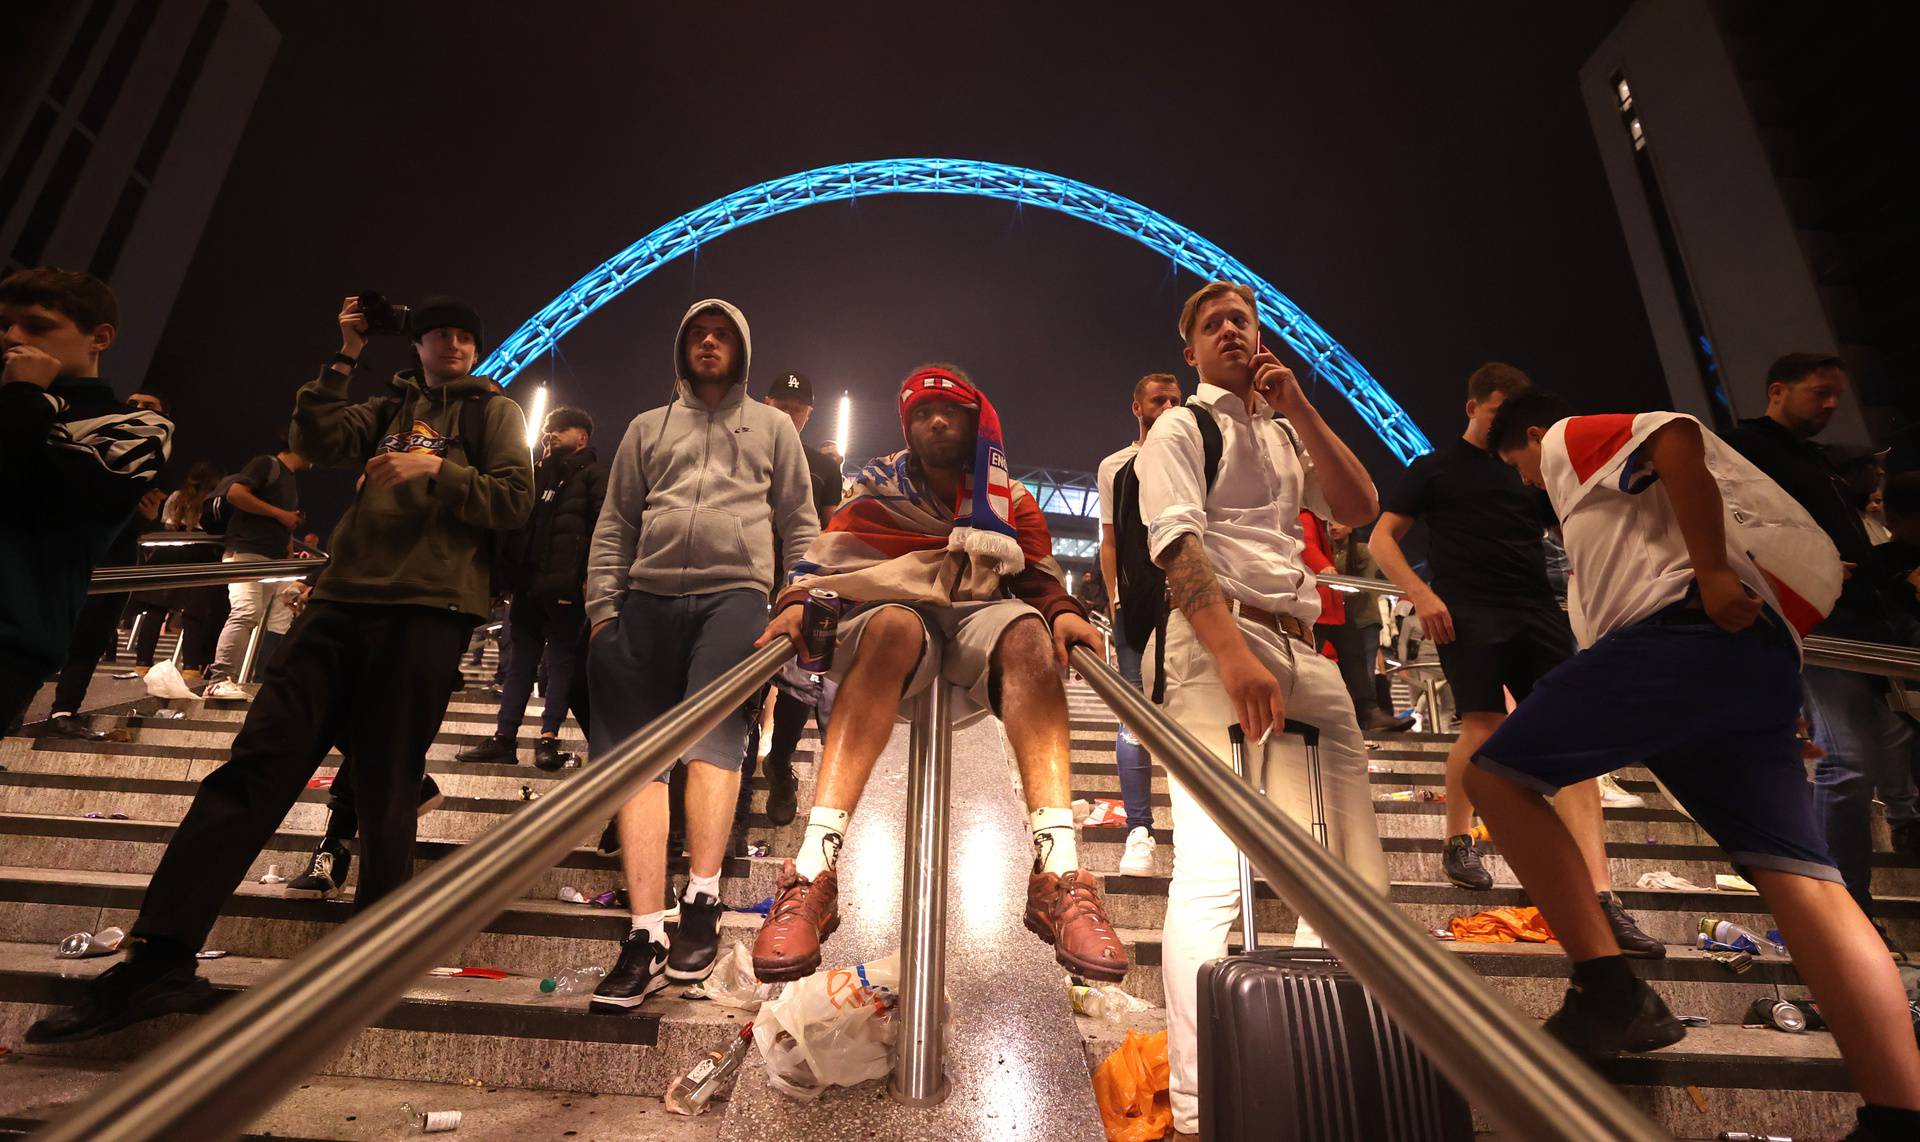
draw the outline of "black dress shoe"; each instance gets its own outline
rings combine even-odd
[[[518,762],[515,739],[493,736],[477,745],[456,753],[455,760],[464,763],[514,765]]]
[[[1661,997],[1643,981],[1635,980],[1635,991],[1626,1002],[1606,999],[1576,987],[1568,989],[1562,1007],[1545,1022],[1545,1029],[1575,1053],[1589,1059],[1601,1058],[1622,1052],[1647,1052],[1679,1042],[1686,1035],[1686,1027],[1675,1019]]]
[[[1660,959],[1667,955],[1666,945],[1650,936],[1640,929],[1631,914],[1625,911],[1611,892],[1598,893],[1600,905],[1622,953],[1629,958]]]
[[[92,729],[73,714],[55,714],[47,723],[43,732],[47,735],[92,742],[106,742],[109,737],[108,733]]]
[[[537,741],[533,751],[533,764],[541,770],[554,771],[564,767],[568,756],[561,750],[558,738],[541,737]]]
[[[782,826],[792,823],[797,813],[797,778],[790,762],[776,763],[769,761],[766,766],[765,774],[768,786],[766,813],[770,823],[776,826]]]
[[[136,1023],[168,1014],[195,1011],[208,1003],[214,995],[211,983],[197,975],[195,960],[157,962],[136,958],[116,965],[88,983],[86,992],[74,1006],[34,1022],[25,1033],[26,1042],[37,1044],[69,1043],[94,1038]]]

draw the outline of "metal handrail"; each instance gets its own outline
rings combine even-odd
[[[1920,650],[1897,645],[1850,640],[1817,635],[1807,635],[1802,638],[1803,661],[1806,665],[1832,668],[1911,680],[1920,680]],[[1326,574],[1316,575],[1316,583],[1345,591],[1404,597],[1406,593],[1389,581]]]
[[[330,557],[320,554],[311,557],[256,561],[99,567],[94,570],[88,591],[92,595],[164,589],[218,586],[239,582],[297,581],[315,576],[330,563]]]
[[[226,1002],[36,1136],[48,1142],[233,1136],[340,1049],[353,1035],[391,1008],[401,995],[500,912],[618,806],[664,772],[687,748],[766,685],[795,652],[789,641],[778,640],[761,649],[646,726],[547,795],[407,883],[291,960],[265,981]]]
[[[1652,1140],[1665,1137],[1597,1073],[1525,1019],[1460,960],[1412,924],[1397,908],[1269,801],[1259,796],[1189,732],[1177,725],[1089,649],[1081,645],[1073,650],[1071,665],[1193,797],[1278,892],[1323,936],[1350,970],[1444,1074],[1505,1131],[1527,1139]]]

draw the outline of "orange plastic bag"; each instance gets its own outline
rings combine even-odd
[[[1503,943],[1526,942],[1558,943],[1537,908],[1529,906],[1492,909],[1467,917],[1458,917],[1450,919],[1450,928],[1456,940],[1464,942],[1484,942]]]
[[[1148,1035],[1129,1030],[1125,1041],[1108,1056],[1093,1073],[1093,1085],[1108,1142],[1157,1142],[1172,1128],[1167,1034],[1164,1030]]]

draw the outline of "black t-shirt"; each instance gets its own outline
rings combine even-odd
[[[813,497],[818,517],[818,525],[823,530],[842,500],[843,480],[840,467],[828,454],[812,447],[802,445],[809,466]]]
[[[273,517],[251,513],[235,507],[227,527],[225,549],[229,553],[257,554],[271,558],[285,558],[288,552],[291,529]],[[234,479],[234,483],[244,485],[257,497],[270,505],[289,511],[298,510],[298,497],[295,477],[272,455],[261,455],[250,460]]]
[[[1524,485],[1516,471],[1490,452],[1459,438],[1414,461],[1383,505],[1384,510],[1425,522],[1429,531],[1429,560],[1435,590],[1448,605],[1506,605],[1517,601],[1557,606],[1547,574],[1543,541],[1544,530],[1556,523],[1547,494]]]

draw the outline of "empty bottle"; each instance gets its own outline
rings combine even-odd
[[[542,979],[539,986],[542,995],[561,995],[590,994],[597,988],[607,972],[598,966],[586,966],[560,973],[556,976]]]
[[[702,1114],[725,1081],[740,1067],[752,1043],[753,1024],[745,1024],[727,1052],[711,1052],[669,1088],[663,1099],[668,1112],[691,1116]]]

